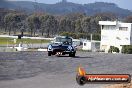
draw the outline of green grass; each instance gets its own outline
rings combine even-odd
[[[50,40],[38,39],[16,39],[16,43],[14,43],[14,38],[0,37],[0,45],[11,44],[19,44],[20,42],[23,43],[28,44],[32,43],[33,44],[42,43],[46,43],[50,42]]]

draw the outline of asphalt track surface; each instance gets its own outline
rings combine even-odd
[[[48,57],[46,52],[0,52],[0,88],[103,88],[108,85],[100,84],[87,84],[83,86],[79,86],[76,82],[76,75],[78,66],[80,65],[84,67],[86,69],[87,73],[94,74],[132,74],[132,55],[126,54],[114,54],[96,53],[84,52],[78,51],[76,55],[76,57],[72,58],[73,57],[63,56],[59,57],[55,56]]]

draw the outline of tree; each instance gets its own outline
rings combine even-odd
[[[76,20],[75,25],[75,30],[78,34],[79,31],[79,33],[83,33],[82,25],[81,24],[82,20],[81,19],[77,19],[79,20]]]
[[[110,21],[118,19],[117,18],[115,14],[113,13],[108,12],[104,12],[102,13],[98,13],[93,16],[94,18],[98,17],[97,18],[103,21]]]
[[[75,21],[72,20],[65,17],[63,19],[62,17],[59,23],[59,31],[62,32],[74,32],[75,30]]]
[[[40,30],[41,29],[40,31],[43,37],[44,35],[44,34],[46,26],[46,19],[47,21],[46,15],[44,15],[40,16],[39,20],[40,19],[41,26]]]
[[[5,13],[2,13],[0,10],[0,29],[4,29],[4,19]]]
[[[4,19],[4,21],[6,28],[9,32],[9,36],[11,33],[12,30],[15,35],[16,33],[16,31],[20,31],[19,28],[19,24],[24,20],[25,20],[26,15],[22,13],[10,13],[6,15]]]
[[[86,17],[86,14],[84,13],[79,13],[81,12],[77,13],[71,13],[64,16],[66,18],[72,20],[70,21],[74,21],[78,19],[83,19],[81,18]]]
[[[17,31],[21,32],[22,37],[23,36],[23,32],[26,31],[27,26],[26,23],[25,18],[26,20],[27,15],[23,13],[16,13],[14,16],[15,20],[14,18],[15,22],[15,26],[14,24],[15,33]]]
[[[125,18],[125,22],[130,23],[132,23],[132,16],[128,16]]]
[[[4,19],[4,22],[6,26],[6,30],[10,31],[9,32],[9,36],[11,33],[12,28],[13,30],[14,24],[14,16],[13,18],[14,14],[10,13],[6,15]]]
[[[0,8],[0,28],[1,30],[0,31],[3,31],[3,29],[6,33],[6,27],[4,21],[5,16],[10,13],[13,13],[15,11],[13,10],[9,10],[4,8]]]
[[[40,27],[40,22],[39,15],[33,14],[31,15],[28,17],[27,16],[27,20],[26,18],[28,24],[29,30],[31,34],[32,37],[34,35],[35,37],[36,32],[39,31]]]
[[[27,26],[26,22],[27,23],[24,19],[23,21],[21,21],[18,25],[18,27],[20,31],[22,36],[24,35],[24,32],[26,32]]]
[[[90,22],[91,18],[89,17],[84,17],[81,22],[82,31],[86,33],[90,32],[91,27],[90,26]]]
[[[50,15],[42,15],[40,18],[41,23],[41,27],[42,37],[45,31],[47,37],[53,36],[53,35],[57,34],[58,26],[58,22],[55,18],[54,16]]]

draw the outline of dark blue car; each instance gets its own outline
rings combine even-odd
[[[55,37],[55,38],[53,42],[53,43],[48,45],[48,56],[54,55],[58,55],[58,56],[62,55],[69,54],[70,57],[75,57],[76,51],[75,47],[72,45],[72,41],[73,42],[71,37],[63,36],[57,36],[59,37]]]

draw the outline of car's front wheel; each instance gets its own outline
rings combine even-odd
[[[52,54],[52,52],[48,52],[48,56],[51,56]]]
[[[69,56],[71,57],[75,57],[75,53],[70,53]]]

